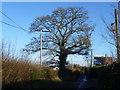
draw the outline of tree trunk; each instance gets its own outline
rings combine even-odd
[[[65,71],[65,67],[66,61],[68,54],[64,53],[60,55],[59,58],[60,62],[59,63],[59,68],[58,75],[61,80],[64,80]]]

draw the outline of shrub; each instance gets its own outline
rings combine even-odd
[[[106,88],[104,89],[111,88],[120,88],[120,84],[119,86],[120,80],[120,63],[112,63],[114,64],[104,67],[100,67],[98,70],[98,81],[100,88]]]
[[[119,86],[120,82],[120,63],[115,63],[110,66],[108,67],[110,67],[112,72],[111,73],[111,79],[113,88],[120,88],[120,84]]]
[[[97,70],[99,69],[95,68],[90,68],[88,72],[87,73],[87,78],[90,79],[97,78]]]
[[[57,71],[52,69],[53,68],[47,68],[49,67],[43,69],[45,72],[45,74],[44,74],[47,80],[48,79],[53,79],[57,77]]]
[[[98,70],[98,81],[100,88],[111,88],[111,69],[109,67],[103,66],[105,67],[100,67]]]
[[[62,79],[60,80],[67,81],[72,81],[78,78],[82,75],[82,72],[76,69],[67,69],[69,68],[65,69],[65,71],[62,76]]]

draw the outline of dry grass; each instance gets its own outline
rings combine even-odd
[[[35,80],[46,79],[51,80],[57,78],[57,71],[55,71],[49,68],[45,67],[41,68],[36,64],[31,63],[27,56],[23,55],[23,57],[21,56],[15,56],[17,55],[13,52],[16,50],[9,45],[7,46],[3,45],[2,48],[2,61],[1,59],[2,63],[2,84],[3,86],[8,84],[20,82],[29,81]],[[1,71],[0,73],[1,75]]]
[[[13,60],[5,61],[7,60],[3,61],[2,62],[2,81],[3,85],[9,84],[11,83],[20,82],[34,80],[46,79],[51,80],[57,78],[57,71],[55,71],[51,69],[46,67],[40,68],[36,65],[34,64],[32,64],[26,61],[22,61],[18,60],[19,61]]]
[[[30,80],[30,75],[29,77],[30,71],[29,72],[30,68],[30,67],[29,63],[24,62],[20,61],[11,60],[9,61],[2,61],[2,72],[3,70],[2,74],[2,78],[3,84],[7,84],[13,82],[18,82],[26,80]]]

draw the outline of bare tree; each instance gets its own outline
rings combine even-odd
[[[41,29],[43,33],[43,50],[45,50],[50,56],[50,54],[54,54],[54,55],[59,57],[59,70],[60,72],[65,70],[65,66],[66,60],[68,55],[73,54],[75,54],[86,55],[91,44],[90,40],[92,32],[94,29],[94,25],[90,24],[89,20],[88,22],[89,17],[88,16],[87,17],[88,13],[83,7],[71,7],[67,8],[59,8],[53,11],[51,15],[44,16],[36,18],[34,22],[31,24],[30,31],[32,33],[36,32],[40,32]],[[39,38],[41,37],[33,37],[30,43],[25,46],[27,47],[23,50],[25,51],[34,53],[40,50],[40,42]]]
[[[106,33],[103,35],[102,36],[108,43],[116,47],[116,38],[115,35],[116,37],[115,32],[115,23],[111,22],[112,23],[105,22],[107,21],[103,18],[101,18],[106,27]]]
[[[105,31],[106,31],[103,36],[102,34],[102,37],[110,44],[116,47],[116,39],[115,28],[116,30],[115,25],[115,15],[114,11],[116,7],[117,9],[117,7],[113,2],[111,5],[111,12],[110,13],[108,12],[111,16],[111,17],[108,22],[106,19],[107,18],[101,17],[101,19],[103,22],[105,26]],[[110,21],[110,19],[111,19],[111,20]]]
[[[104,37],[105,40],[110,44],[112,45],[115,46],[116,49],[118,49],[118,45],[117,45],[118,43],[117,42],[118,42],[117,37],[118,35],[117,35],[116,31],[118,31],[116,30],[116,21],[115,21],[115,9],[117,8],[116,6],[112,5],[112,10],[111,11],[112,11],[111,15],[113,19],[113,22],[108,23],[103,17],[102,20],[106,27],[106,29],[108,31],[107,34],[102,35],[102,37]],[[119,7],[120,7],[120,2],[118,3],[118,9],[120,9]],[[120,19],[120,12],[119,12],[119,19]],[[120,24],[120,21],[119,21],[119,24]],[[120,28],[120,26],[119,27]],[[120,11],[120,10],[119,11]],[[120,50],[119,51],[120,51]],[[118,52],[117,52],[118,53]]]

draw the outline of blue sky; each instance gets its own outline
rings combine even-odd
[[[24,29],[29,30],[30,25],[34,20],[36,17],[40,16],[44,16],[48,14],[51,14],[53,10],[54,10],[59,7],[84,7],[88,12],[88,16],[90,17],[91,23],[95,24],[96,26],[91,39],[93,44],[92,49],[93,47],[93,52],[94,56],[103,56],[106,54],[108,54],[110,57],[110,52],[113,51],[114,51],[114,47],[113,47],[105,41],[101,35],[104,33],[106,33],[105,29],[106,31],[105,26],[102,21],[100,17],[104,17],[107,21],[108,22],[114,22],[114,20],[112,16],[111,15],[113,9],[112,9],[111,5],[117,5],[116,3],[108,2],[62,2],[41,2],[20,2],[16,3],[12,2],[3,2],[2,5],[2,12],[6,14],[7,15],[18,24],[24,28]],[[14,45],[18,51],[26,46],[24,45],[30,42],[29,41],[33,37],[20,29],[15,28],[4,24],[2,24],[2,35],[3,39],[4,39],[9,43],[10,43]],[[69,56],[68,59],[69,60],[71,61],[71,58],[73,63],[77,63],[81,65],[86,63],[83,61],[81,56],[73,55],[75,56]],[[2,19],[3,21],[13,25],[15,25],[14,23],[9,20],[9,19],[4,16],[2,16]]]

